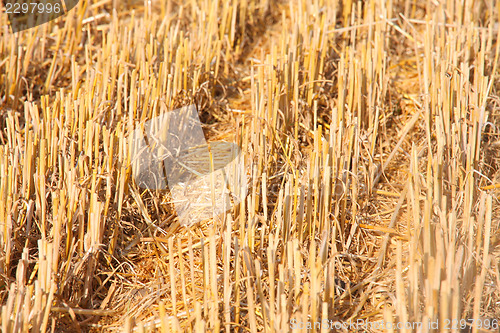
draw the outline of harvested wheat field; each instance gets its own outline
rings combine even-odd
[[[82,0],[66,15],[27,30],[13,32],[5,12],[0,13],[0,269],[1,328],[3,332],[437,332],[500,332],[500,1],[389,0],[344,1],[330,0],[151,0],[147,1]],[[193,128],[177,135],[196,134],[199,145],[182,151],[183,162],[162,167],[163,155],[157,154],[146,170],[166,172],[160,186],[144,186],[136,175],[137,135],[146,149],[157,142],[144,134],[157,117],[190,106]],[[237,182],[230,181],[228,164],[241,176]],[[175,170],[175,180],[166,170]]]

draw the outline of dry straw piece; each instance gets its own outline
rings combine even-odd
[[[500,3],[493,1],[435,1],[237,0],[147,1],[83,0],[67,15],[29,30],[12,33],[5,12],[0,13],[0,265],[1,328],[3,332],[180,331],[244,332],[331,331],[396,332],[498,332],[500,313],[500,154],[499,41]],[[220,170],[219,181],[209,171],[205,184],[190,183],[189,195],[205,187],[206,201],[225,200],[221,194],[233,193],[231,210],[212,211],[194,224],[184,223],[176,203],[175,185],[162,188],[141,187],[134,177],[134,131],[164,112],[195,104],[205,141],[182,152],[186,162],[178,168],[202,179],[208,167],[197,170],[197,160],[211,161],[208,170]],[[245,191],[227,185],[216,154],[225,158],[234,147],[241,149],[241,162],[226,164],[247,181]],[[186,203],[195,204],[197,200],[185,194]]]

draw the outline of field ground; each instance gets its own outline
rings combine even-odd
[[[306,331],[316,323],[312,331],[425,332],[500,332],[500,90],[499,69],[500,3],[492,0],[443,1],[229,0],[152,1],[82,0],[68,15],[29,30],[12,34],[5,12],[0,14],[0,272],[1,326],[3,332],[205,331],[244,332]],[[249,194],[228,212],[192,225],[180,225],[170,191],[142,189],[134,180],[131,167],[134,129],[164,112],[188,105],[196,105],[207,141],[231,141],[242,147]],[[365,324],[347,326],[361,319]]]

